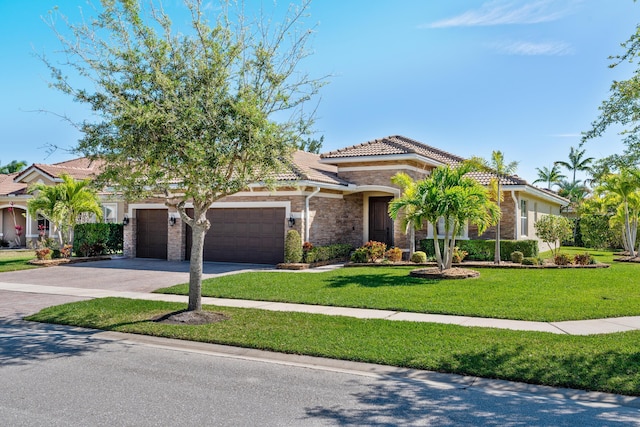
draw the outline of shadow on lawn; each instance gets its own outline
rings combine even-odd
[[[343,275],[332,277],[327,280],[329,288],[339,288],[349,286],[355,286],[372,288],[381,287],[400,287],[417,286],[437,283],[439,280],[409,277],[408,271],[406,275],[382,274],[360,274],[351,276]]]

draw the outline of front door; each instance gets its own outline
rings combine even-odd
[[[369,240],[371,240],[385,243],[389,247],[393,246],[393,221],[388,213],[388,205],[392,197],[369,197]]]

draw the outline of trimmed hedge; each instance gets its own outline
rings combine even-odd
[[[77,256],[90,256],[119,253],[123,251],[123,225],[119,223],[85,223],[81,224],[77,224],[74,229],[74,234],[73,249]]]
[[[310,250],[305,252],[304,256],[304,260],[306,263],[310,263],[326,261],[337,259],[344,259],[348,258],[350,253],[354,248],[348,244],[331,244],[333,245],[319,246],[315,246]]]
[[[302,240],[300,234],[295,230],[289,230],[286,235],[285,248],[284,263],[299,263],[302,261],[303,253],[302,244]]]
[[[495,240],[457,240],[456,245],[459,249],[468,252],[465,259],[476,261],[493,261],[495,252]],[[500,240],[500,252],[501,260],[509,261],[512,253],[516,251],[522,252],[524,257],[538,257],[538,240],[523,240],[519,241],[511,240]],[[427,255],[427,257],[435,257],[433,239],[424,239],[420,241],[421,248]],[[439,240],[441,251],[444,245],[443,240]]]

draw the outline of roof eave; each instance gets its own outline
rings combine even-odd
[[[543,199],[557,203],[563,206],[569,205],[570,201],[560,196],[555,196],[542,190],[536,188],[528,184],[522,185],[507,185],[509,184],[501,186],[506,190],[519,191],[534,195]]]
[[[360,163],[375,161],[413,160],[424,163],[428,165],[436,167],[445,165],[447,164],[416,153],[407,153],[405,154],[393,154],[371,155],[356,156],[334,157],[320,158],[320,163],[329,164]]]

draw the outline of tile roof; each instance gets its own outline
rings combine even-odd
[[[490,172],[470,172],[465,175],[474,179],[483,185],[489,185],[490,181],[498,175]],[[515,175],[504,175],[500,177],[500,185],[528,185],[527,181]]]
[[[20,180],[26,172],[31,170],[36,169],[54,178],[59,178],[64,174],[70,175],[72,177],[80,180],[95,177],[102,164],[102,161],[95,161],[85,158],[78,158],[73,160],[52,164],[34,164],[24,170],[17,175],[16,179]]]
[[[25,194],[26,192],[27,185],[23,183],[18,183],[14,182],[14,178],[19,174],[17,173],[10,174],[0,174],[0,195],[18,195]]]
[[[319,162],[320,156],[316,154],[297,150],[293,155],[289,171],[277,174],[276,179],[282,181],[294,181],[305,180],[323,183],[348,186],[348,182],[337,177],[337,167],[333,165],[325,164]]]
[[[415,154],[420,155],[441,163],[453,165],[465,160],[464,158],[452,154],[403,136],[396,135],[382,138],[322,154],[320,158],[324,159],[354,157],[361,157],[387,155],[408,154]]]

